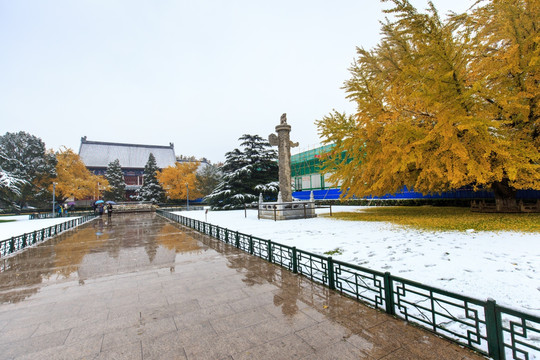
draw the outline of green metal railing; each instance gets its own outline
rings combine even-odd
[[[78,226],[96,217],[92,214],[88,214],[81,217],[69,220],[63,223],[58,224],[39,230],[30,233],[26,233],[6,240],[0,241],[0,258],[1,258],[43,241],[54,236]]]
[[[309,278],[349,297],[354,298],[378,309],[421,326],[442,336],[497,360],[508,359],[516,359],[525,360],[540,359],[540,318],[536,316],[500,306],[492,299],[484,301],[443,290],[392,275],[388,272],[381,272],[358,266],[274,242],[160,210],[159,215],[234,246],[242,250]]]

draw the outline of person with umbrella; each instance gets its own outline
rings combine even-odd
[[[104,207],[104,202],[103,200],[99,200],[95,202],[96,206],[98,206],[98,210],[99,216],[101,216],[103,215]]]
[[[112,214],[113,210],[113,206],[111,205],[116,204],[114,201],[108,201],[106,202],[107,204],[107,214],[109,219],[111,219]]]
[[[62,217],[63,212],[63,208],[61,204],[57,203],[56,206],[56,210],[58,213],[58,217]]]

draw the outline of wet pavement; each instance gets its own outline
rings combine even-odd
[[[218,241],[183,228],[154,214],[115,215],[110,222],[106,217],[93,221],[10,258],[0,260],[0,359],[485,359],[461,347],[340,295],[291,272]]]

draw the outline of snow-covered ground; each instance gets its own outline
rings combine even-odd
[[[323,217],[301,220],[276,221],[257,219],[257,211],[248,209],[246,219],[243,210],[232,211],[209,211],[206,217],[207,222],[240,232],[319,254],[339,248],[343,251],[341,255],[332,254],[332,258],[380,271],[389,271],[394,275],[483,300],[493,298],[499,304],[540,316],[540,233],[455,231],[424,231],[397,226],[384,222],[346,221]],[[175,212],[191,218],[205,221],[204,211]],[[332,211],[361,211],[362,207],[344,207],[334,206]],[[328,209],[317,209],[318,213],[328,212]]]
[[[0,220],[16,220],[14,221],[0,223],[0,241],[8,239],[14,236],[16,236],[42,229],[74,219],[74,217],[46,219],[41,219],[29,220],[29,215],[20,215],[16,216],[6,216],[0,217]]]

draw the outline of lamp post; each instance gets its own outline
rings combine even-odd
[[[189,188],[188,183],[186,183],[186,187],[187,201],[187,211],[189,211]]]
[[[52,216],[54,219],[55,215],[55,187],[57,183],[53,182],[53,193],[52,210]]]

